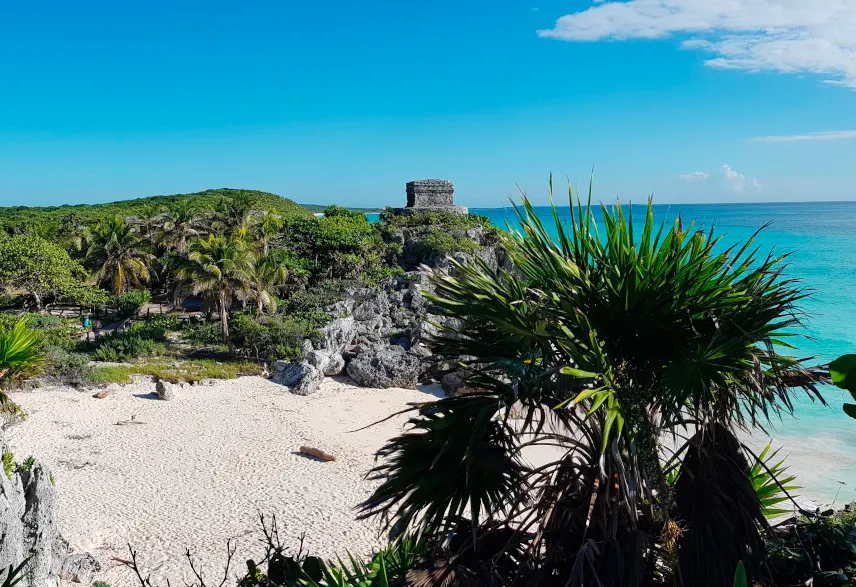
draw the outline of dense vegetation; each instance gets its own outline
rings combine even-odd
[[[183,372],[169,369],[170,359],[193,360],[195,368],[184,371],[188,379],[259,371],[248,367],[246,361],[268,362],[302,357],[302,342],[330,319],[321,308],[341,299],[348,287],[375,285],[404,271],[405,259],[396,235],[395,215],[386,214],[387,222],[370,224],[363,213],[336,206],[326,206],[322,219],[288,200],[270,194],[240,190],[212,190],[198,194],[156,197],[109,204],[36,208],[8,208],[0,210],[0,309],[0,323],[11,329],[18,317],[28,318],[39,334],[38,350],[48,361],[42,378],[75,385],[127,380],[132,373],[151,373],[173,380]],[[474,251],[480,247],[459,231],[475,227],[493,231],[487,220],[444,215],[421,218],[421,224],[451,240],[427,248],[418,261],[457,251]],[[112,326],[108,336],[93,338],[95,322]],[[100,368],[87,365],[92,360],[99,362],[146,363]],[[215,367],[213,359],[235,363],[236,369]],[[152,308],[158,313],[175,306],[167,317],[149,317]],[[434,223],[444,224],[457,235],[437,228]],[[409,227],[415,219],[399,220]]]

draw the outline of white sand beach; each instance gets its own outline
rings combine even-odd
[[[104,569],[97,577],[115,587],[136,586],[129,571],[115,559],[128,559],[128,543],[139,551],[142,564],[158,580],[169,578],[175,585],[190,577],[184,550],[190,548],[207,577],[222,574],[227,539],[238,541],[232,575],[243,572],[245,559],[261,555],[259,514],[276,515],[284,542],[297,549],[302,532],[309,552],[326,558],[349,551],[363,556],[385,542],[375,523],[356,521],[354,507],[370,494],[375,485],[363,478],[374,463],[374,453],[387,439],[401,431],[407,416],[399,416],[364,430],[356,431],[407,407],[408,403],[429,401],[443,393],[436,385],[419,390],[359,388],[345,379],[326,379],[316,394],[307,397],[292,395],[286,388],[259,377],[246,377],[205,385],[177,387],[173,401],[154,400],[154,382],[140,380],[101,400],[86,392],[56,387],[13,395],[30,414],[28,419],[5,433],[18,460],[34,455],[52,469],[58,490],[60,530],[74,547],[94,554]],[[804,505],[828,504],[839,483],[827,483],[819,494],[816,485],[852,469],[853,459],[820,439],[810,442],[780,436],[776,441],[803,487],[799,494]],[[302,445],[313,446],[337,456],[336,462],[322,462],[297,454]],[[853,486],[845,486],[838,496],[838,505],[853,499]],[[759,450],[767,440],[759,436],[750,441]],[[539,454],[529,454],[529,460],[538,461]]]
[[[32,454],[51,468],[59,492],[59,529],[74,547],[93,553],[105,569],[96,577],[116,587],[135,585],[128,570],[113,558],[128,559],[128,542],[138,550],[143,564],[155,580],[169,578],[174,585],[191,578],[184,554],[189,547],[209,578],[222,575],[227,539],[239,542],[232,574],[243,572],[246,559],[261,554],[259,512],[276,515],[283,540],[297,548],[299,535],[306,533],[305,545],[312,554],[329,557],[350,551],[364,555],[385,541],[374,523],[355,521],[354,507],[368,496],[375,485],[363,478],[374,463],[374,453],[386,440],[400,431],[407,417],[401,416],[362,431],[351,432],[405,408],[408,403],[434,399],[435,390],[367,389],[328,378],[316,394],[306,397],[292,395],[286,388],[259,377],[245,377],[209,385],[176,387],[176,398],[170,402],[153,399],[154,384],[147,381],[121,387],[116,394],[97,400],[88,392],[54,388],[13,395],[30,414],[27,420],[6,432],[11,449],[20,460]],[[310,445],[337,456],[336,462],[322,462],[297,454],[301,445]]]

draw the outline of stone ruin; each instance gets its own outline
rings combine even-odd
[[[447,212],[464,215],[468,214],[468,209],[463,206],[455,206],[454,201],[454,186],[449,180],[430,179],[413,181],[406,183],[407,201],[407,207],[396,211],[403,213],[411,213],[415,211],[436,211]]]

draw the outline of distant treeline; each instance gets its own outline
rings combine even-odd
[[[189,205],[202,210],[212,210],[224,198],[246,198],[255,210],[274,211],[284,216],[307,216],[311,214],[310,209],[275,194],[253,190],[221,188],[190,194],[163,195],[99,204],[84,204],[41,207],[18,206],[12,207],[0,207],[0,229],[20,231],[32,227],[40,227],[42,232],[46,227],[59,224],[69,216],[73,216],[85,222],[118,215],[125,218],[138,216],[145,217],[180,200],[187,200]]]

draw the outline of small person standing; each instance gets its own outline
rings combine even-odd
[[[100,321],[96,321],[93,327],[93,333],[95,338],[97,339],[100,333],[102,326]]]

